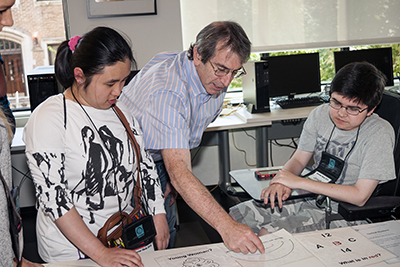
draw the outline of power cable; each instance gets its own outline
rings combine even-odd
[[[232,141],[235,148],[239,151],[243,153],[244,153],[244,158],[246,165],[247,165],[251,167],[255,167],[258,165],[254,164],[249,164],[247,160],[247,152],[244,150],[237,147],[235,143],[235,140],[233,130],[232,133]]]

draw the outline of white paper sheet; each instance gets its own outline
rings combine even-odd
[[[293,236],[283,229],[274,233],[260,237],[267,251],[263,254],[257,252],[253,254],[248,254],[236,253],[227,249],[226,247],[222,245],[218,247],[204,247],[169,255],[160,256],[155,259],[160,267],[196,267],[200,266],[205,267],[223,267],[250,266],[254,267],[275,266],[283,266],[303,260],[312,260],[313,263],[317,262],[320,263],[315,257],[293,238]]]
[[[195,267],[199,266],[206,267],[242,267],[222,249],[214,246],[215,247],[204,247],[182,252],[155,258],[156,262],[162,267]]]
[[[390,221],[379,223],[370,224],[355,226],[353,228],[367,238],[376,244],[382,247],[396,255],[397,257],[393,259],[387,260],[388,263],[400,262],[400,222],[392,220],[394,221]]]
[[[377,245],[350,227],[339,228],[296,234],[295,237],[300,243],[312,253],[322,262],[327,266],[364,266],[377,263],[395,257],[392,253]]]
[[[265,249],[264,255],[257,251],[256,253],[252,254],[248,254],[236,253],[232,251],[227,251],[227,254],[233,258],[239,263],[243,266],[261,267],[268,266],[285,266],[288,264],[300,261],[309,259],[314,258],[312,254],[308,251],[290,234],[286,230],[282,229],[277,232],[262,236],[260,238],[264,245]]]

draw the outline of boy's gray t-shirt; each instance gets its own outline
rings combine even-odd
[[[310,152],[314,152],[314,162],[313,169],[317,167],[330,136],[332,134],[330,141],[325,151],[344,160],[356,141],[356,144],[347,159],[341,175],[337,181],[336,184],[354,185],[359,178],[380,180],[381,183],[395,178],[395,172],[393,154],[394,142],[394,132],[391,124],[374,113],[370,116],[361,124],[357,139],[357,129],[350,131],[345,131],[335,127],[329,115],[329,105],[325,104],[313,109],[304,125],[299,144],[298,149]]]

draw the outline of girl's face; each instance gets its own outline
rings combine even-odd
[[[78,86],[78,94],[77,98],[82,105],[90,106],[99,109],[107,109],[117,102],[116,101],[121,92],[127,78],[130,73],[131,63],[127,58],[125,61],[119,61],[114,65],[110,65],[105,67],[101,73],[93,75],[92,79],[89,85],[85,88],[82,86]],[[84,79],[80,78],[76,78],[79,84],[84,84]]]
[[[15,2],[15,0],[0,0],[0,31],[2,30],[4,26],[11,26],[13,25],[13,21],[12,17],[11,8],[14,4]]]

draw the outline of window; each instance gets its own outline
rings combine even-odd
[[[400,17],[397,12],[400,8],[400,1],[396,0],[381,1],[377,0],[355,0],[351,1],[335,0],[322,1],[318,0],[289,0],[285,1],[265,0],[206,0],[202,1],[190,0],[180,0],[182,18],[183,46],[187,49],[191,43],[195,41],[196,34],[206,25],[213,21],[220,20],[234,20],[243,26],[253,44],[252,49],[253,53],[250,60],[259,60],[261,53],[271,53],[271,55],[312,52],[320,52],[321,81],[330,82],[335,75],[334,68],[333,52],[341,47],[349,47],[358,46],[364,48],[387,46],[392,42],[393,54],[394,73],[397,77],[400,72]],[[233,80],[228,92],[241,91],[241,79]]]
[[[181,6],[183,37],[184,47],[189,47],[189,44],[195,40],[195,36],[204,25],[216,20],[235,20],[243,26],[253,44],[253,52],[268,52],[290,50],[317,49],[335,47],[392,43],[400,43],[400,17],[398,12],[400,8],[400,0],[354,0],[350,1],[336,0],[321,1],[317,0],[288,0],[284,1],[268,0],[205,0],[201,1],[191,0],[181,0]]]
[[[48,1],[36,0],[34,5],[29,1],[22,1],[18,0],[12,8],[12,12],[14,21],[14,26],[10,27],[4,27],[0,34],[0,52],[5,62],[4,67],[6,73],[7,89],[7,95],[15,115],[15,111],[26,110],[30,110],[29,89],[29,85],[27,81],[27,75],[37,68],[54,64],[55,52],[60,43],[65,40],[65,33],[62,3],[60,0]]]

